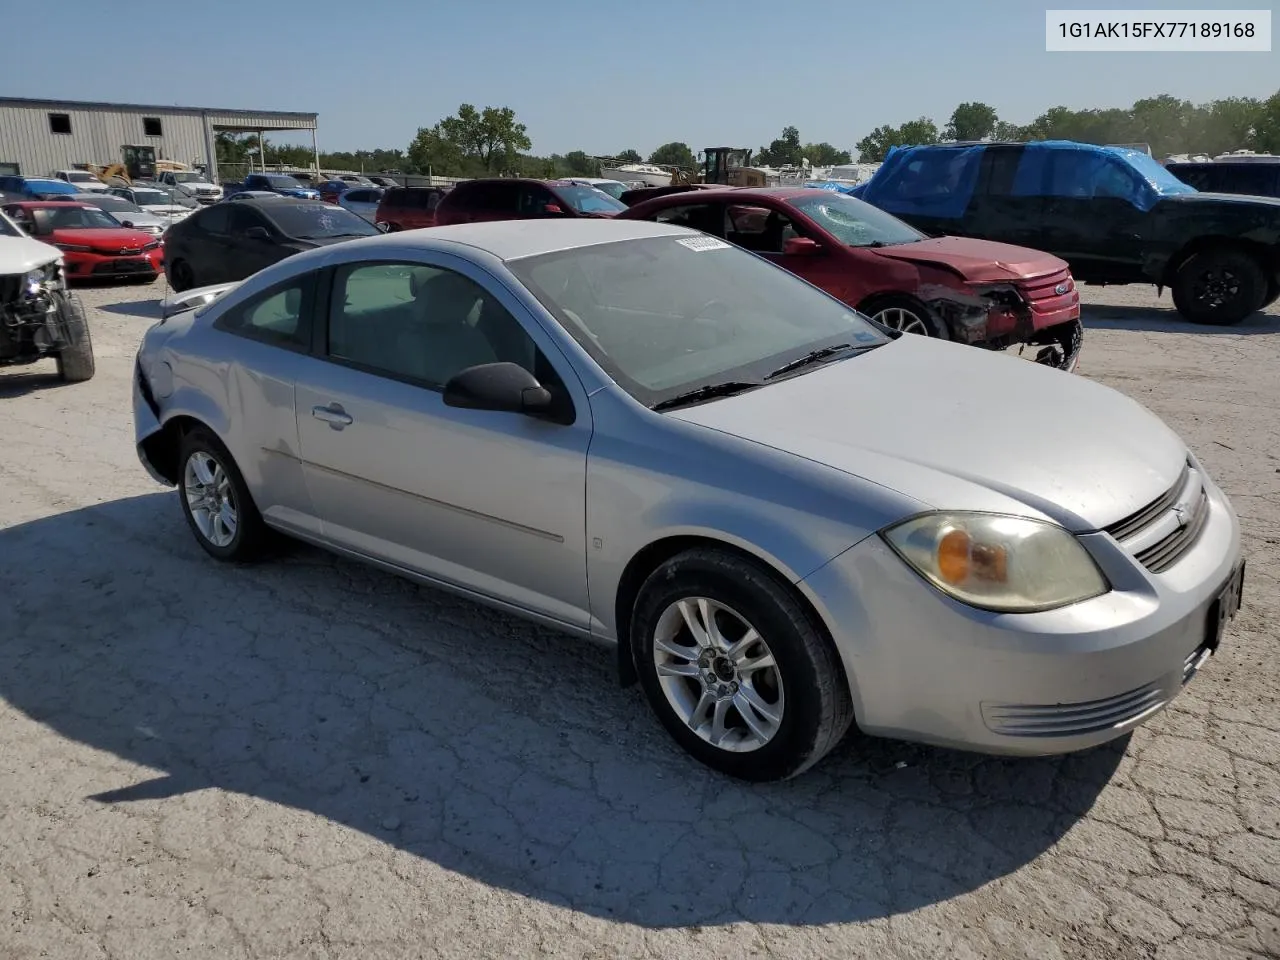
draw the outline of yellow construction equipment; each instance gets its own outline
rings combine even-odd
[[[735,187],[764,187],[767,182],[763,171],[749,165],[753,151],[749,148],[739,148],[723,147],[706,147],[703,151],[703,161],[702,182]]]

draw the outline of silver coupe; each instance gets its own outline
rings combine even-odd
[[[1239,606],[1243,571],[1239,525],[1230,503],[1179,437],[1140,404],[1095,382],[1005,355],[884,329],[786,271],[720,240],[682,228],[639,221],[539,220],[480,223],[358,239],[292,256],[148,330],[137,356],[134,401],[138,455],[155,480],[173,487],[196,540],[213,558],[246,561],[279,532],[617,647],[619,679],[639,682],[663,726],[695,758],[727,774],[761,781],[792,776],[813,765],[855,725],[863,732],[1001,754],[1039,755],[1087,748],[1128,732],[1168,704],[1206,661]]]

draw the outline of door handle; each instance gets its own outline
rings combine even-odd
[[[334,429],[340,429],[353,423],[353,418],[347,414],[340,404],[334,403],[327,406],[316,406],[311,409],[313,418],[326,422]]]

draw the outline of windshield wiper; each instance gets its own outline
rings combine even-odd
[[[867,344],[857,347],[849,343],[841,343],[817,349],[783,365],[768,374],[764,379],[770,380],[810,365],[824,361],[834,356],[850,351],[861,352],[875,348],[881,344]]]
[[[761,386],[759,381],[728,381],[721,383],[709,384],[681,393],[655,404],[650,408],[656,411],[677,407],[705,400],[728,396],[749,390]]]

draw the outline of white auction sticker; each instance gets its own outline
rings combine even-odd
[[[727,249],[730,245],[726,242],[709,236],[702,237],[678,238],[676,242],[692,250],[699,252],[718,249]]]
[[[1272,48],[1272,11],[1267,9],[1251,10],[1082,10],[1046,10],[1046,50],[1050,52],[1270,52]]]

